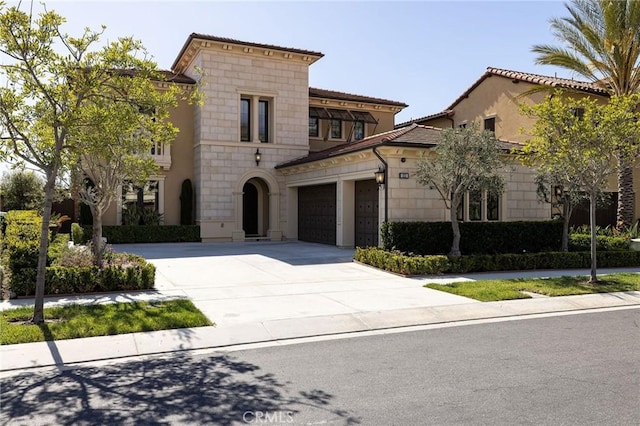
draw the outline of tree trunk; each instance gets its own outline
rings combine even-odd
[[[100,268],[102,264],[103,246],[104,244],[102,240],[102,210],[98,207],[94,205],[91,205],[90,208],[93,218],[92,231],[93,229],[92,243],[92,247],[94,260],[94,264]]]
[[[57,169],[55,166],[53,170],[48,171],[45,189],[45,198],[42,218],[42,222],[38,260],[36,282],[35,292],[34,311],[32,321],[35,324],[44,324],[44,294],[47,254],[49,239],[49,226],[52,206],[55,188],[55,182],[57,174]]]
[[[619,169],[618,174],[618,194],[617,221],[616,225],[619,230],[627,229],[633,225],[634,209],[633,175],[633,169],[625,159],[619,159],[618,162]]]
[[[573,208],[571,207],[571,203],[568,195],[565,195],[562,205],[563,209],[563,227],[561,245],[561,250],[564,252],[568,252],[568,239],[569,225]]]
[[[598,283],[597,282],[596,270],[597,266],[596,245],[597,238],[596,240],[596,193],[592,191],[590,194],[590,213],[591,247],[591,270],[589,283],[594,284]]]
[[[457,206],[454,206],[452,202],[450,212],[450,218],[452,226],[453,235],[453,239],[450,254],[452,256],[460,256],[461,254],[459,246],[460,244],[460,231],[459,224],[457,218]]]

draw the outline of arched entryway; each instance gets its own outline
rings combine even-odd
[[[265,236],[269,227],[269,192],[268,187],[264,180],[257,178],[252,178],[245,183],[242,190],[243,193],[242,198],[243,202],[242,207],[242,217],[243,229],[246,237],[261,237]]]

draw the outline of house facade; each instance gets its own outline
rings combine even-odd
[[[567,95],[575,98],[590,97],[603,104],[608,102],[609,96],[605,90],[593,83],[489,67],[486,72],[446,108],[441,112],[398,124],[397,129],[414,123],[442,128],[455,127],[462,127],[473,121],[477,122],[486,129],[494,131],[497,138],[523,144],[530,136],[526,133],[535,123],[532,118],[522,115],[519,110],[519,103],[525,103],[531,105],[542,102],[552,89],[558,88],[565,90]],[[617,198],[617,179],[612,175],[606,190],[610,195],[608,207],[600,208],[598,214],[598,223],[604,225],[615,225],[615,218]],[[584,209],[574,212],[575,224],[588,223],[588,211]],[[634,187],[640,186],[640,170],[637,166],[634,170]],[[637,221],[640,210],[640,197],[635,197],[634,216]]]
[[[386,221],[447,221],[449,213],[436,190],[420,185],[415,178],[418,159],[437,145],[442,128],[455,126],[464,114],[467,120],[493,115],[497,135],[502,141],[505,157],[518,141],[516,124],[500,111],[488,112],[490,100],[471,105],[462,113],[467,99],[478,97],[486,100],[503,89],[480,83],[451,108],[422,121],[395,126],[395,115],[408,105],[401,102],[309,87],[308,68],[324,56],[320,52],[248,42],[200,34],[190,34],[173,65],[168,84],[197,85],[204,95],[203,105],[193,105],[183,102],[171,112],[171,120],[181,130],[172,145],[153,148],[160,170],[143,188],[123,186],[119,200],[104,217],[104,224],[126,224],[128,208],[133,203],[157,211],[165,224],[179,224],[181,186],[187,178],[193,183],[195,195],[195,223],[199,225],[203,242],[295,239],[350,247],[379,244],[380,224]],[[491,221],[542,220],[551,218],[550,206],[537,202],[534,170],[512,161],[503,172],[508,186],[499,198],[480,193],[466,195],[459,217],[463,220]],[[376,173],[385,180],[383,185],[376,182]],[[500,100],[506,103],[511,93],[507,92]]]

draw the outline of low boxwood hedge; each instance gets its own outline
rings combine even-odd
[[[379,248],[372,247],[368,248],[356,248],[354,259],[362,263],[395,273],[406,275],[411,275],[497,271],[546,269],[564,269],[589,268],[591,264],[590,252],[549,252],[518,254],[475,255],[465,255],[457,257],[449,257],[440,255],[410,256],[397,252],[390,252]],[[624,267],[640,265],[640,251],[605,251],[597,253],[598,267]]]
[[[596,249],[601,251],[620,250],[629,250],[630,244],[630,237],[619,236],[597,235],[596,238]],[[589,251],[591,246],[591,236],[587,234],[574,233],[569,235],[569,251]]]
[[[146,243],[187,242],[200,242],[200,227],[197,225],[124,225],[120,226],[103,226],[101,231],[109,244]],[[81,244],[91,240],[93,233],[92,226],[83,226],[81,234],[78,227],[74,227],[74,243]]]
[[[45,278],[45,294],[49,295],[117,291],[124,291],[150,289],[154,288],[155,266],[136,255],[127,255],[132,264],[125,266],[111,266],[100,268],[95,266],[89,267],[74,267],[52,266],[47,268]],[[11,289],[19,296],[31,296],[35,294],[35,280],[22,280],[11,283]]]

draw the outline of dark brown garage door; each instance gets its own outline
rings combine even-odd
[[[336,245],[336,184],[325,184],[298,188],[298,239],[302,241],[313,242]]]
[[[355,245],[361,247],[374,246],[378,246],[378,210],[379,204],[378,191],[378,187],[374,179],[364,181],[356,181],[355,186],[355,206],[356,210],[355,215]]]

